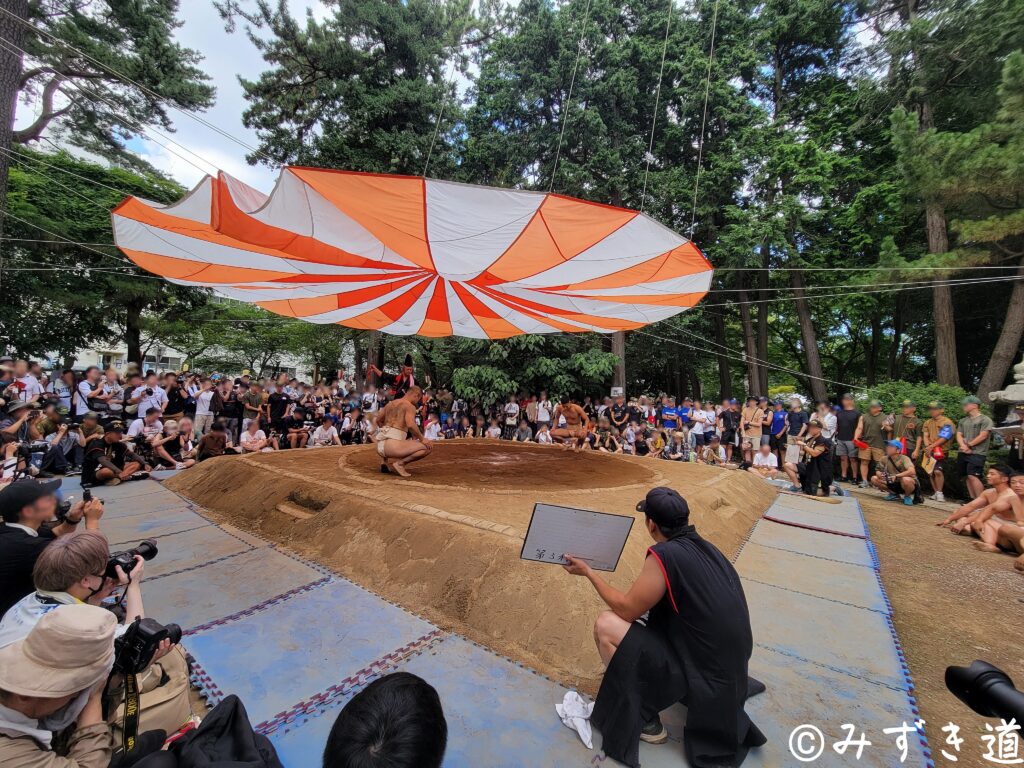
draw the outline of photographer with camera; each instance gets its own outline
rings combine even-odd
[[[143,384],[133,391],[132,397],[139,399],[138,413],[143,414],[154,408],[163,413],[168,403],[168,397],[166,391],[159,385],[157,372],[150,370],[146,374]]]
[[[176,645],[181,635],[171,624],[165,628],[150,619],[146,620],[141,591],[145,560],[155,558],[157,549],[154,541],[144,541],[136,549],[110,554],[106,538],[98,532],[84,531],[57,539],[40,554],[32,573],[36,590],[15,604],[0,620],[0,649],[24,638],[43,617],[60,606],[86,603],[99,606],[119,590],[124,590],[116,606],[124,611],[125,621],[114,630],[122,662],[127,668],[118,671],[135,674],[143,710],[139,725],[142,730],[157,728],[172,732],[178,730],[191,714],[188,696],[188,666],[183,652]],[[116,699],[112,704],[120,704],[123,692],[116,684],[111,692]],[[109,720],[114,727],[122,719],[112,714]],[[155,638],[154,648],[147,643]],[[169,630],[164,637],[160,629]]]
[[[106,413],[109,409],[108,402],[111,396],[107,391],[99,368],[95,366],[89,366],[86,370],[73,395],[73,411],[75,420],[80,421],[88,411]]]
[[[67,432],[66,428],[59,434],[50,434],[49,439],[41,428],[45,423],[42,412],[32,407],[30,403],[15,401],[7,407],[7,418],[0,420],[0,432],[13,436],[18,443],[26,461],[29,474],[46,478],[53,476],[50,471],[62,474],[68,470],[68,461],[61,447],[62,441]],[[42,454],[34,463],[27,460],[34,454]]]
[[[81,481],[83,485],[117,485],[125,481],[147,479],[150,467],[143,458],[134,453],[128,443],[122,441],[123,433],[123,425],[118,421],[105,426],[103,439],[89,441],[86,450]]]
[[[53,540],[74,532],[84,518],[86,530],[98,530],[103,511],[102,503],[96,500],[78,502],[65,510],[59,509],[56,494],[61,481],[40,482],[30,479],[23,479],[12,483],[0,491],[0,513],[4,521],[0,529],[0,613],[5,612],[15,603],[34,589],[32,574],[37,558]],[[54,526],[50,524],[59,513],[61,518]]]

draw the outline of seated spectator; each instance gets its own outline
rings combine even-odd
[[[532,442],[534,437],[533,433],[527,421],[524,419],[519,422],[519,425],[513,437],[514,441],[519,442]]]
[[[685,430],[677,429],[672,434],[670,442],[666,444],[662,452],[664,458],[668,460],[685,462],[690,460],[690,447],[687,438],[687,434]]]
[[[245,430],[241,433],[239,444],[242,453],[272,452],[276,447],[276,439],[268,439],[265,433],[260,427],[260,421],[257,419],[250,419]],[[325,417],[326,421],[330,417]]]
[[[1021,501],[1010,486],[1011,470],[1003,466],[996,466],[989,469],[985,475],[990,487],[983,490],[979,496],[971,501],[962,505],[936,525],[941,526],[950,526],[953,533],[965,535],[977,535],[976,524],[997,516],[1005,522],[1014,522]]]
[[[648,448],[648,456],[651,458],[665,458],[664,453],[666,447],[670,439],[662,429],[654,429],[651,433],[647,440]]]
[[[554,443],[550,433],[549,424],[547,423],[539,423],[536,439],[536,443],[544,445],[550,445]],[[469,422],[465,418],[464,421]]]
[[[329,414],[322,417],[320,425],[314,430],[308,447],[323,447],[342,444],[337,428],[334,425],[331,417]]]
[[[132,451],[130,444],[123,442],[123,425],[119,422],[114,422],[105,426],[103,439],[90,441],[86,448],[82,476],[82,486],[101,485],[116,485],[126,481],[146,479],[151,468],[142,457]]]
[[[112,758],[112,735],[103,717],[103,692],[113,662],[116,619],[111,612],[90,605],[66,605],[42,617],[26,637],[0,650],[0,764],[7,766],[79,766],[83,768],[106,768]],[[58,747],[52,735],[73,726],[72,734],[65,747]]]
[[[431,413],[427,418],[427,422],[424,428],[424,438],[432,441],[443,440],[444,438],[441,427],[439,417],[437,413]]]
[[[341,419],[340,435],[341,443],[345,445],[354,444],[360,444],[367,442],[367,438],[371,431],[368,427],[369,421],[358,407],[354,409]]]
[[[502,436],[502,429],[498,422],[497,418],[492,418],[488,427],[487,428],[485,436],[492,439],[500,439]]]
[[[778,460],[776,455],[771,449],[770,445],[761,445],[758,450],[754,455],[752,465],[748,467],[748,471],[769,480],[775,479],[778,474]]]
[[[127,436],[134,444],[137,451],[142,455],[149,455],[153,441],[163,433],[163,424],[161,420],[161,410],[150,407],[145,412],[144,417],[134,419],[128,427]]]
[[[195,464],[196,460],[190,455],[193,451],[193,440],[191,434],[191,422],[189,422],[189,428],[183,432],[176,421],[169,420],[165,422],[162,434],[152,439],[150,444],[153,454],[154,464],[177,469],[184,469]],[[189,420],[183,419],[182,424]]]
[[[297,407],[292,410],[292,414],[284,418],[283,423],[286,446],[294,449],[305,447],[310,437],[310,433],[305,421],[305,414],[303,410]]]
[[[50,402],[43,407],[42,418],[37,422],[36,427],[42,438],[48,445],[41,468],[46,471],[50,469],[59,474],[77,474],[77,469],[74,465],[76,454],[77,441],[72,431],[72,426],[65,418],[55,402]]]
[[[419,677],[406,672],[396,672],[377,679],[357,694],[345,705],[331,729],[323,755],[323,768],[441,768],[447,743],[447,726],[439,697],[435,689]]]
[[[30,479],[23,479],[12,483],[0,490],[0,513],[4,522],[0,527],[0,615],[7,611],[11,606],[34,589],[32,573],[37,559],[50,542],[57,538],[74,532],[83,519],[87,530],[97,530],[103,513],[102,503],[94,499],[87,504],[81,501],[73,505],[62,523],[52,524],[57,508],[56,493],[60,486],[60,481],[40,482]]]
[[[218,421],[211,426],[209,432],[201,437],[196,448],[196,460],[201,462],[211,458],[226,455],[230,446],[230,442],[226,427],[223,423]]]
[[[34,408],[32,404],[20,400],[16,400],[7,406],[7,414],[5,418],[0,419],[0,432],[9,435],[18,443],[23,445],[38,444],[38,450],[32,449],[37,458],[28,470],[31,475],[46,478],[54,476],[49,470],[63,474],[68,467],[68,463],[59,446],[61,441],[52,439],[44,445],[44,437],[38,426],[43,420],[42,412]]]
[[[717,434],[705,435],[707,443],[698,453],[698,463],[720,466],[725,464],[726,460],[726,453],[724,448],[721,444],[721,439]]]
[[[883,460],[876,463],[876,472],[872,477],[870,482],[876,488],[887,492],[886,501],[896,501],[901,499],[905,505],[912,506],[915,502],[915,497],[919,496],[919,482],[917,478],[916,468],[912,459],[903,453],[904,445],[900,440],[888,440],[885,445],[885,456]]]

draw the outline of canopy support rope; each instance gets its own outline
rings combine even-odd
[[[660,95],[666,58],[670,27],[674,5],[674,0],[669,0],[663,45],[657,85],[653,116],[648,149],[645,159],[646,163],[640,205],[640,213],[644,212],[646,200],[646,193],[650,167],[653,160],[653,145],[660,104]]]
[[[565,106],[561,113],[561,123],[555,158],[549,185],[548,192],[552,192],[559,166],[560,154],[569,113],[576,76],[582,53],[585,34],[589,19],[591,4],[591,0],[587,0],[583,23],[581,28],[580,37]]]
[[[441,96],[441,104],[435,124],[435,127],[425,162],[423,173],[423,177],[426,178],[433,151],[439,134],[440,128],[447,102],[447,95],[454,82],[458,52],[455,57],[453,57],[448,76],[444,81],[444,90]],[[461,34],[459,39],[460,45],[456,45],[456,53],[461,45],[462,36]]]
[[[696,211],[702,162],[703,144],[708,110],[711,74],[714,56],[719,0],[715,0],[713,15],[706,83],[704,103],[700,133],[698,141],[698,153],[690,228],[689,235],[692,240],[696,223]]]

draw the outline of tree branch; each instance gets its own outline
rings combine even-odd
[[[23,144],[39,140],[48,125],[55,119],[70,111],[73,105],[70,103],[62,109],[54,110],[54,97],[59,91],[60,86],[64,79],[63,75],[57,75],[47,83],[43,90],[42,97],[42,110],[40,116],[30,125],[22,130],[14,131],[12,135],[12,143]]]

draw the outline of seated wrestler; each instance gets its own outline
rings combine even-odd
[[[606,670],[591,718],[602,733],[605,754],[634,768],[639,765],[639,742],[664,743],[668,738],[658,713],[680,701],[689,707],[683,739],[687,760],[691,766],[739,766],[749,747],[762,745],[767,740],[743,711],[749,690],[763,690],[763,684],[748,680],[748,666],[753,644],[748,610],[740,579],[732,565],[715,546],[700,537],[689,522],[689,509],[686,500],[669,487],[653,488],[636,508],[644,513],[647,530],[655,543],[649,548],[641,574],[625,593],[611,586],[583,560],[567,554],[569,574],[586,576],[609,608],[597,617],[593,635]],[[637,621],[646,613],[646,622]]]
[[[986,474],[986,479],[990,487],[984,490],[977,498],[961,506],[943,520],[935,524],[939,526],[949,526],[953,533],[963,535],[977,535],[973,526],[984,514],[983,521],[996,514],[1008,520],[1014,516],[1013,505],[1020,501],[1009,486],[1010,470],[1005,467],[991,467]]]
[[[995,553],[1006,549],[1012,552],[1016,549],[1013,545],[1014,539],[1010,535],[1014,528],[1024,529],[1024,474],[1014,473],[1007,467],[1002,466],[993,468],[1001,473],[1009,473],[1008,484],[1011,494],[1007,495],[977,512],[976,520],[971,524],[974,532],[980,540],[974,543],[975,547],[982,551]]]

